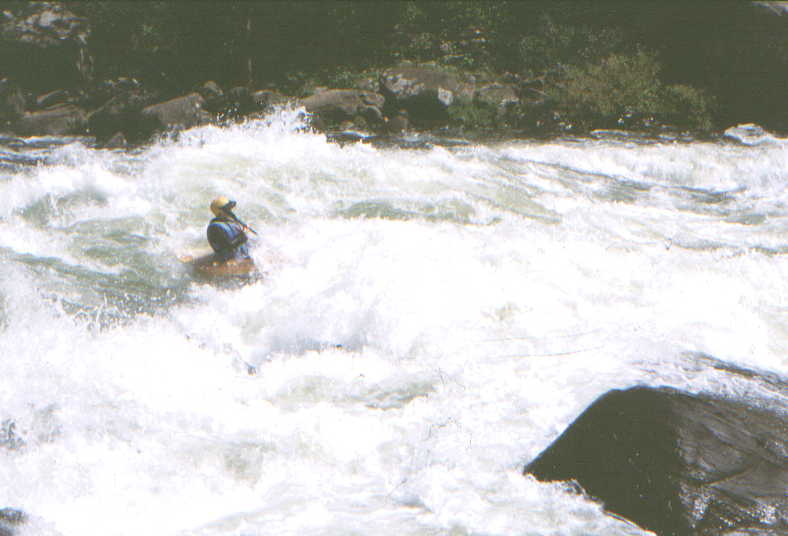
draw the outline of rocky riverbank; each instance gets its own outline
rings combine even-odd
[[[244,84],[208,78],[187,85],[165,72],[147,79],[123,71],[124,60],[99,68],[96,57],[107,58],[106,48],[123,45],[106,39],[107,28],[95,25],[115,19],[88,18],[74,13],[85,7],[69,2],[12,2],[3,10],[0,27],[0,133],[18,136],[93,136],[99,145],[113,147],[142,144],[161,133],[202,124],[235,121],[265,113],[275,106],[302,106],[312,117],[312,127],[329,132],[351,131],[366,135],[395,134],[410,130],[440,130],[462,135],[485,134],[536,137],[584,133],[603,127],[654,132],[664,131],[721,132],[731,124],[714,124],[714,99],[692,86],[665,83],[658,77],[660,68],[655,54],[628,51],[624,46],[601,45],[592,31],[554,25],[548,17],[539,33],[523,38],[519,48],[532,68],[516,71],[479,67],[489,47],[489,37],[478,28],[456,40],[443,40],[433,62],[392,52],[389,63],[373,70],[351,65],[344,66],[343,75],[321,85],[311,80],[293,84],[261,81],[266,75],[251,76],[253,58],[257,57],[247,50],[250,77]],[[775,19],[785,15],[767,2],[760,10]],[[175,55],[168,67],[177,71],[187,58]],[[253,42],[251,11],[247,15],[247,41]],[[100,7],[117,19],[122,8]],[[586,56],[586,63],[564,64]],[[148,45],[149,50],[159,50],[159,45]]]
[[[401,64],[378,73],[359,76],[356,87],[334,88],[311,88],[306,95],[287,94],[271,89],[256,89],[243,86],[225,87],[210,79],[182,95],[171,95],[129,77],[95,81],[87,45],[90,30],[85,21],[57,2],[35,3],[18,13],[5,12],[0,35],[18,59],[28,58],[37,64],[39,72],[50,73],[58,65],[57,72],[47,78],[28,77],[23,74],[30,70],[21,65],[12,76],[0,78],[0,131],[19,136],[94,136],[98,144],[114,147],[143,143],[158,133],[210,123],[220,123],[265,113],[275,106],[284,105],[303,106],[313,117],[313,127],[324,130],[351,129],[374,133],[397,133],[411,129],[476,126],[478,122],[465,116],[469,110],[486,114],[485,126],[502,128],[514,124],[515,110],[523,100],[514,83],[498,80],[482,80],[473,74],[431,65]]]

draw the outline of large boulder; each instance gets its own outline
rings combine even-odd
[[[204,108],[211,113],[219,113],[226,105],[226,100],[224,91],[219,84],[212,80],[205,82],[195,90],[204,98]]]
[[[514,86],[510,84],[492,83],[483,86],[476,90],[475,95],[476,100],[497,108],[503,111],[512,106],[516,106],[519,102],[519,97]]]
[[[51,107],[43,110],[25,113],[13,125],[14,132],[22,136],[57,136],[82,135],[87,132],[87,114],[82,108],[72,104],[64,104]]]
[[[131,90],[117,94],[88,115],[89,132],[94,135],[99,143],[103,143],[118,133],[122,133],[125,139],[135,142],[145,141],[159,126],[159,121],[157,117],[147,116],[141,113],[149,99],[144,93],[136,90]]]
[[[254,100],[257,110],[263,112],[271,110],[274,107],[284,105],[289,101],[288,97],[281,93],[273,90],[260,90],[252,92],[252,99]]]
[[[788,529],[788,424],[784,407],[770,411],[737,401],[706,396],[691,395],[667,388],[637,388],[611,391],[601,397],[579,416],[561,436],[525,468],[524,472],[544,481],[576,481],[591,496],[603,502],[605,508],[661,535],[699,535],[748,534],[770,535],[785,534]]]
[[[302,100],[302,104],[309,113],[317,117],[318,122],[325,124],[339,124],[345,121],[356,121],[362,117],[367,124],[376,125],[382,124],[383,120],[382,110],[385,100],[383,96],[377,93],[355,89],[328,89],[317,92],[313,95]]]
[[[178,129],[189,128],[207,123],[211,121],[211,116],[204,108],[205,101],[199,93],[194,92],[190,94],[172,99],[164,102],[145,107],[142,111],[143,115],[156,121],[158,128],[165,129]]]
[[[228,90],[226,94],[226,108],[223,113],[225,119],[240,119],[258,110],[258,107],[251,91],[246,86],[237,86]]]
[[[36,93],[64,87],[78,87],[89,81],[92,75],[92,61],[88,53],[87,42],[89,35],[89,27],[86,19],[75,16],[61,2],[12,2],[0,15],[0,63],[3,67],[4,73]]]
[[[392,110],[406,109],[414,122],[425,122],[444,121],[448,119],[448,108],[458,99],[470,101],[473,97],[475,82],[472,77],[451,73],[434,66],[422,65],[405,65],[386,70],[381,76],[380,83],[381,91],[385,97],[387,109]]]

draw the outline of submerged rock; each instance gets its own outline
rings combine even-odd
[[[0,536],[12,536],[18,533],[16,529],[27,521],[27,515],[21,510],[10,508],[0,509]]]
[[[661,535],[784,534],[788,527],[788,421],[783,413],[754,407],[738,401],[691,395],[670,389],[637,388],[621,391],[612,391],[599,398],[551,445],[526,467],[524,472],[544,481],[576,481],[588,494],[604,503],[605,508]]]

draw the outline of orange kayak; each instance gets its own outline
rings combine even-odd
[[[226,261],[222,261],[216,260],[214,254],[208,254],[195,258],[189,255],[180,257],[181,262],[187,264],[195,274],[204,277],[210,278],[234,276],[245,276],[254,274],[257,270],[253,260],[249,258],[237,260],[233,259]]]

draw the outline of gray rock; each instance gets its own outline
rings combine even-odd
[[[87,115],[85,111],[72,104],[63,104],[39,111],[27,112],[13,124],[14,131],[23,136],[56,136],[81,135],[87,133]]]
[[[321,91],[300,101],[308,112],[315,115],[322,121],[329,123],[340,123],[344,121],[352,121],[360,117],[373,124],[379,124],[383,122],[382,108],[385,102],[384,97],[377,93],[354,89],[331,89]]]
[[[224,92],[220,86],[216,82],[212,81],[208,81],[203,84],[197,90],[206,101],[216,98],[220,98],[224,97]]]
[[[436,67],[421,65],[406,65],[389,69],[382,74],[380,82],[381,90],[387,101],[387,106],[396,109],[404,109],[408,111],[412,120],[446,120],[448,107],[459,99],[471,100],[473,97],[475,82],[471,77],[465,77],[447,72]]]
[[[555,441],[524,469],[542,481],[576,481],[591,496],[603,502],[605,508],[661,535],[694,536],[729,534],[785,534],[788,529],[788,424],[784,408],[771,411],[738,401],[686,394],[675,390],[640,387],[622,391],[611,391],[598,399]]]
[[[101,146],[106,149],[118,149],[127,148],[128,144],[127,140],[122,132],[117,132],[112,136]]]
[[[204,98],[204,108],[211,113],[219,113],[226,108],[227,102],[224,90],[214,81],[207,81],[195,90]]]
[[[143,115],[155,119],[160,128],[169,129],[174,129],[189,128],[207,123],[211,120],[211,116],[203,108],[205,102],[203,98],[200,94],[195,92],[190,94],[172,99],[161,103],[148,106],[143,109]]]
[[[475,93],[475,98],[480,101],[503,109],[519,103],[519,98],[514,86],[502,84],[490,84],[478,89]]]
[[[147,138],[160,126],[158,116],[145,116],[142,112],[147,100],[143,94],[136,91],[125,91],[118,94],[106,102],[99,108],[90,113],[88,117],[89,132],[94,135],[99,143],[104,143],[118,132],[122,132],[127,140],[141,141]]]
[[[258,111],[264,111],[269,109],[274,106],[286,104],[289,101],[288,97],[278,92],[270,90],[259,90],[252,93],[252,98]]]

